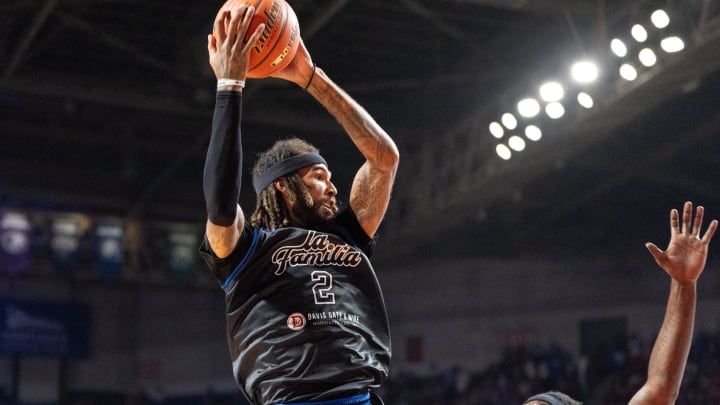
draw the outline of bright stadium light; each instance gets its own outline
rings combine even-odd
[[[552,102],[548,104],[547,104],[545,108],[546,113],[549,117],[553,119],[557,119],[561,118],[564,114],[565,110],[562,104],[558,102]]]
[[[631,29],[631,34],[634,39],[638,42],[641,43],[646,41],[648,37],[648,34],[645,28],[641,25],[639,24],[635,24]]]
[[[504,113],[501,118],[501,120],[503,124],[506,128],[510,130],[514,130],[517,126],[517,120],[513,114],[509,113]]]
[[[619,70],[620,76],[624,79],[628,81],[632,81],[636,79],[638,74],[636,69],[631,65],[626,63],[621,66]]]
[[[644,48],[639,52],[638,57],[640,61],[644,66],[649,67],[653,66],[657,63],[657,58],[654,52],[649,48]]]
[[[524,150],[526,146],[524,139],[519,136],[515,135],[514,135],[509,138],[508,144],[510,148],[516,151],[520,152]]]
[[[517,108],[520,115],[526,118],[530,118],[534,117],[538,115],[540,111],[540,105],[536,99],[532,98],[525,98],[518,102]]]
[[[627,54],[627,47],[623,41],[619,39],[616,38],[611,41],[610,46],[612,51],[616,56],[621,57],[625,57]]]
[[[651,20],[653,24],[656,28],[661,29],[665,28],[670,24],[670,19],[667,13],[663,9],[659,9],[654,11],[651,15]]]
[[[525,135],[529,140],[534,141],[539,141],[542,137],[542,132],[539,127],[538,127],[534,125],[528,125],[525,129]]]
[[[684,41],[679,37],[675,36],[671,36],[661,40],[661,47],[665,52],[670,53],[681,52],[684,48]]]
[[[588,61],[581,61],[573,64],[571,68],[571,75],[573,79],[577,82],[582,83],[590,83],[596,80],[598,76],[598,68],[596,64],[592,62]]]
[[[494,137],[499,139],[503,137],[504,133],[504,131],[501,125],[497,122],[491,122],[489,125],[489,130],[490,132]]]
[[[587,109],[591,109],[594,105],[594,101],[592,97],[588,94],[584,92],[580,92],[577,97],[578,103],[583,107]]]
[[[512,157],[512,153],[509,147],[504,144],[498,144],[496,147],[496,152],[498,156],[504,160],[508,160]]]
[[[564,91],[563,87],[560,83],[552,81],[553,82],[547,82],[541,85],[539,89],[539,92],[542,99],[547,102],[551,102],[561,100],[564,96]]]

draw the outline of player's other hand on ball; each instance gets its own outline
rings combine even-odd
[[[300,39],[297,51],[294,57],[286,67],[279,71],[272,74],[273,77],[291,81],[304,89],[313,75],[313,61],[302,39]]]

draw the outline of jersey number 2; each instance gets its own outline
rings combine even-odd
[[[312,288],[316,305],[317,304],[335,304],[335,294],[329,291],[333,288],[333,281],[332,276],[329,272],[323,271],[312,271],[311,278],[315,283]]]

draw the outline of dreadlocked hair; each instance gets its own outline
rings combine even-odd
[[[275,186],[273,182],[260,192],[257,199],[255,209],[250,219],[252,227],[261,227],[273,229],[285,227],[290,224],[288,209],[284,202],[282,194]],[[253,170],[253,182],[261,176],[266,170],[282,161],[291,157],[307,153],[319,153],[318,149],[309,143],[298,138],[289,138],[276,141],[274,145],[266,151],[259,154]],[[301,178],[296,172],[283,176],[287,183],[288,197],[292,200],[303,199],[311,204],[313,200],[309,195]]]

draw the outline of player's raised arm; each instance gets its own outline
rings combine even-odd
[[[678,396],[690,348],[694,326],[696,302],[696,284],[705,267],[709,244],[717,227],[718,222],[713,219],[704,235],[700,235],[704,211],[702,206],[697,206],[694,221],[692,217],[692,203],[685,202],[681,221],[677,210],[673,209],[670,214],[670,226],[671,236],[669,244],[664,252],[655,245],[648,242],[647,247],[657,263],[671,278],[671,286],[664,319],[652,351],[648,368],[648,378],[646,382],[630,401],[630,405],[674,404]]]
[[[399,152],[394,142],[365,109],[328,77],[325,72],[314,64],[302,41],[291,64],[274,76],[294,82],[308,91],[341,125],[366,160],[357,173],[352,185],[349,203],[366,233],[371,236],[375,234],[386,212],[399,162]]]
[[[242,172],[242,149],[240,129],[242,106],[242,91],[248,68],[250,45],[256,41],[265,26],[259,25],[251,37],[246,42],[244,39],[254,12],[253,8],[245,4],[221,10],[214,21],[213,34],[208,35],[208,47],[209,61],[218,81],[218,89],[212,125],[212,134],[207,152],[203,176],[203,189],[206,203],[208,218],[206,225],[206,235],[213,252],[220,258],[228,256],[238,242],[244,222],[244,215],[238,204],[240,192]]]

